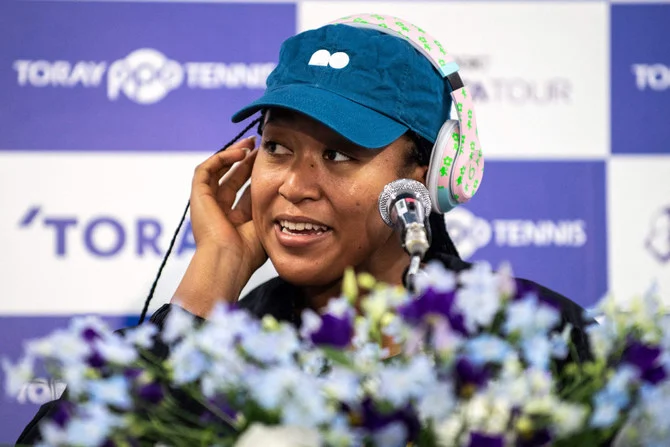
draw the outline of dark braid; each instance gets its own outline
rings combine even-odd
[[[168,248],[166,252],[144,304],[144,307],[140,316],[138,324],[143,324],[150,302],[153,296],[160,277],[174,246],[179,232],[184,222],[190,206],[190,199],[189,199],[184,210],[179,223],[174,233]],[[262,116],[255,119],[250,123],[237,135],[229,142],[216,152],[217,153],[224,151],[240,139],[253,127],[258,124],[258,131],[260,134],[260,128],[262,121]]]
[[[425,256],[426,260],[434,259],[439,254],[449,254],[461,258],[454,244],[447,231],[444,218],[444,214],[431,212],[429,218],[431,233],[431,244],[428,251]],[[434,144],[425,138],[412,131],[408,131],[406,135],[411,139],[413,143],[409,156],[408,164],[415,163],[421,166],[429,166],[431,154]]]

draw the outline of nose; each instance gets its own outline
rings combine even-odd
[[[284,177],[278,190],[280,195],[290,202],[296,204],[306,200],[318,200],[322,194],[322,190],[319,183],[320,169],[318,161],[311,154],[303,153],[301,154],[296,154],[288,165],[283,173]]]

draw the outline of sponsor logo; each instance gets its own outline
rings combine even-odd
[[[670,261],[670,206],[667,207],[662,209],[653,216],[648,234],[645,243],[647,249],[660,263],[666,263]]]
[[[634,64],[630,67],[634,75],[637,89],[641,91],[644,91],[648,89],[656,91],[665,91],[670,85],[670,67],[660,63],[656,63],[654,64]]]
[[[190,62],[180,62],[170,59],[158,50],[150,48],[142,48],[134,51],[124,58],[109,63],[105,61],[72,61],[58,60],[54,61],[21,59],[14,61],[13,68],[16,72],[18,85],[24,87],[53,88],[72,88],[76,87],[95,88],[106,86],[107,98],[111,101],[117,101],[121,94],[136,103],[145,105],[157,103],[167,96],[169,92],[184,86],[191,89],[216,89],[220,88],[235,89],[264,89],[267,77],[276,65],[270,62],[254,63]]]
[[[62,381],[49,379],[38,378],[33,380],[30,382],[23,385],[18,394],[17,399],[18,403],[23,404],[27,403],[40,405],[58,399],[63,393],[66,387],[66,383]]]
[[[510,247],[514,248],[527,247],[582,247],[587,241],[586,224],[585,220],[538,220],[516,219],[501,219],[487,220],[479,217],[464,208],[456,208],[445,215],[445,224],[454,243],[461,256],[466,259],[471,257],[478,250],[487,246],[492,243],[498,247]]]
[[[508,103],[516,105],[536,104],[540,105],[569,104],[572,96],[572,82],[567,78],[561,77],[541,78],[531,79],[519,76],[494,76],[487,73],[493,63],[491,55],[461,55],[455,59],[463,73],[464,84],[468,87],[474,101],[482,103]]]
[[[159,219],[150,217],[138,217],[130,220],[104,215],[83,219],[74,215],[52,214],[45,214],[39,205],[28,209],[19,222],[19,229],[35,229],[51,232],[53,236],[52,251],[56,257],[67,257],[75,244],[81,246],[88,255],[100,258],[107,258],[131,252],[138,258],[151,256],[156,257],[163,255],[172,236],[173,229],[168,230],[169,234],[163,233],[163,226]],[[186,221],[175,243],[173,253],[177,256],[191,254],[195,247],[195,242],[192,234],[190,221]]]

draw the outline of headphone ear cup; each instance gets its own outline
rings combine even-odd
[[[438,213],[446,213],[460,203],[454,198],[452,188],[452,180],[461,142],[459,122],[456,120],[448,120],[442,126],[439,132],[431,153],[431,157],[428,169],[427,180],[427,187],[431,200],[433,210]]]

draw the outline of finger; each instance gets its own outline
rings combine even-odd
[[[246,158],[233,167],[224,177],[221,181],[217,195],[217,199],[223,208],[231,208],[239,191],[249,179],[252,171],[254,162],[257,154],[257,149],[248,154]]]
[[[196,167],[193,179],[193,188],[197,185],[207,185],[215,191],[220,178],[227,172],[234,163],[244,159],[247,151],[253,149],[255,142],[255,137],[252,137],[242,140],[231,146],[228,150],[217,153],[213,155]]]
[[[236,226],[248,221],[252,219],[251,201],[250,186],[247,186],[243,192],[240,198],[233,209],[229,215],[231,222]]]

